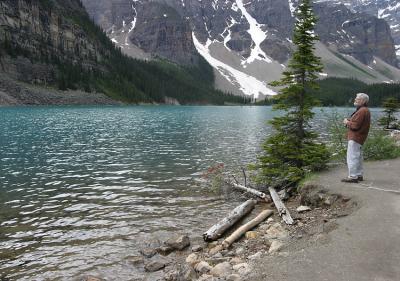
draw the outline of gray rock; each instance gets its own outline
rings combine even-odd
[[[228,276],[227,276],[226,280],[229,281],[238,281],[242,280],[241,276],[237,274],[232,274]]]
[[[231,259],[230,262],[232,265],[240,264],[244,262],[243,261],[242,259],[238,257],[235,257]]]
[[[246,248],[241,247],[239,248],[235,251],[236,255],[240,255],[244,254],[246,250],[244,249]]]
[[[274,223],[266,232],[266,237],[269,239],[283,239],[287,238],[289,234],[288,233],[285,228],[284,229],[280,223]]]
[[[166,265],[167,264],[163,261],[159,260],[153,260],[155,261],[151,261],[145,264],[145,270],[149,272],[154,272],[163,269]]]
[[[233,270],[235,271],[242,276],[244,276],[248,274],[249,272],[250,274],[251,269],[250,265],[247,263],[241,263],[233,266]]]
[[[277,240],[276,240],[274,241],[273,241],[268,252],[271,254],[275,253],[281,250],[284,245],[283,243]]]
[[[175,249],[169,246],[162,246],[158,248],[157,247],[157,252],[160,254],[165,256],[168,255],[175,250]]]
[[[213,276],[220,277],[230,275],[232,271],[232,267],[229,262],[222,262],[224,263],[220,263],[213,267],[210,272]]]
[[[311,210],[311,208],[307,206],[302,205],[300,206],[295,210],[299,213],[301,213],[306,212]]]
[[[195,270],[193,268],[189,267],[185,272],[183,278],[183,280],[195,280],[197,277]]]
[[[223,249],[222,245],[218,245],[214,247],[215,248],[210,249],[209,254],[210,256],[214,256],[215,255],[221,251],[223,250]],[[222,257],[222,254],[221,255]]]
[[[216,281],[214,277],[211,275],[207,274],[203,274],[197,281]]]
[[[195,265],[194,269],[198,272],[202,274],[207,273],[213,268],[205,261],[201,261]]]
[[[248,259],[250,260],[254,260],[258,259],[262,256],[262,252],[258,252],[254,254],[249,256]]]
[[[157,254],[157,250],[154,248],[144,248],[139,251],[141,254],[147,258],[150,258]]]
[[[173,271],[169,271],[164,274],[164,280],[167,281],[176,281],[178,280],[180,275],[179,271],[175,270],[171,270]]]
[[[188,236],[186,235],[181,235],[181,236],[173,238],[171,238],[164,242],[165,245],[177,250],[182,250],[190,245],[190,240]]]
[[[144,258],[141,256],[131,256],[133,257],[128,257],[127,260],[131,263],[135,265],[140,264],[144,262]]]
[[[188,255],[185,261],[187,261],[185,262],[193,266],[199,261],[198,255],[194,253],[193,253],[189,255]]]
[[[230,258],[228,257],[210,257],[212,258],[207,258],[206,261],[210,264],[214,265],[224,262],[229,261]]]
[[[192,252],[199,252],[203,250],[203,247],[200,245],[196,245],[191,248]]]

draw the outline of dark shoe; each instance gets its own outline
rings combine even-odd
[[[363,176],[358,176],[357,180],[359,181],[363,181]]]
[[[350,183],[357,183],[359,182],[358,178],[345,178],[341,180],[341,182]]]

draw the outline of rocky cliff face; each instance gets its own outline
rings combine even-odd
[[[176,10],[162,3],[150,2],[142,5],[137,8],[137,17],[134,31],[129,39],[131,43],[148,53],[155,54],[161,57],[166,58],[175,62],[186,65],[197,64],[199,57],[192,40],[192,32],[188,21],[183,18]]]
[[[126,51],[133,46],[138,48],[151,56],[164,58],[185,65],[197,65],[199,56],[192,40],[192,31],[189,20],[183,14],[178,12],[175,7],[170,5],[169,1],[148,1],[126,0],[100,0],[96,1],[90,0],[82,0],[92,18],[105,30],[114,43]],[[141,52],[139,58],[144,56]]]
[[[394,43],[389,25],[382,19],[362,13],[353,13],[343,5],[321,3],[315,5],[315,10],[320,19],[315,31],[320,35],[321,41],[330,46],[334,47],[339,53],[351,56],[365,64],[370,64],[375,56],[380,58],[391,65],[396,66],[398,62],[396,57]]]
[[[62,10],[57,2],[33,0],[4,0],[0,2],[0,41],[4,51],[16,55],[22,55],[15,59],[4,58],[3,64],[3,68],[17,79],[32,83],[43,83],[52,82],[55,78],[55,68],[48,64],[53,63],[67,61],[73,63],[78,62],[86,68],[92,68],[102,57],[107,55],[107,51],[101,48],[99,44],[89,38],[82,28],[75,22],[73,17],[80,17],[75,11],[85,12],[79,1],[71,0],[64,1]]]
[[[398,58],[400,58],[400,2],[397,0],[320,0],[320,2],[328,2],[336,4],[343,4],[351,10],[355,12],[359,12],[374,16],[384,20],[389,24],[391,30],[391,34],[393,38]]]

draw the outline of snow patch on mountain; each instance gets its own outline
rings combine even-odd
[[[227,45],[227,44],[231,39],[231,34],[232,34],[231,30],[230,30],[233,25],[237,23],[235,19],[231,17],[230,22],[230,23],[226,28],[222,34],[222,35],[226,33],[226,32],[228,33],[224,38],[224,45],[229,51],[230,49]]]
[[[192,33],[193,41],[196,48],[200,55],[204,57],[223,77],[233,84],[238,84],[241,90],[244,94],[252,96],[257,99],[260,94],[267,95],[276,95],[276,92],[268,88],[265,83],[259,80],[254,77],[247,74],[232,67],[213,57],[210,53],[209,46],[213,43],[209,38],[205,45],[202,45],[196,37],[194,33]]]
[[[249,57],[242,63],[243,65],[248,64],[256,60],[262,60],[271,63],[272,61],[265,53],[261,48],[260,45],[267,37],[265,33],[261,28],[261,25],[248,13],[244,5],[242,0],[236,0],[236,4],[241,11],[243,15],[247,20],[251,28],[247,31],[250,35],[255,45],[252,49]]]
[[[290,10],[292,17],[296,16],[295,15],[296,6],[297,2],[296,0],[288,0],[288,2]]]

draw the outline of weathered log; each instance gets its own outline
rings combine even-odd
[[[285,222],[286,224],[291,225],[294,223],[294,222],[288,210],[280,198],[278,194],[275,189],[276,188],[270,187],[269,186],[269,191],[272,199],[277,209],[279,214]]]
[[[257,217],[245,224],[239,228],[223,241],[222,245],[224,248],[228,248],[231,245],[243,235],[248,231],[250,230],[259,224],[274,213],[273,212],[272,210],[263,210]]]
[[[206,241],[211,241],[219,239],[223,234],[226,230],[227,230],[244,216],[246,215],[253,209],[257,202],[256,200],[250,199],[245,202],[237,207],[229,213],[227,217],[226,217],[216,224],[211,227],[208,231],[203,234],[203,239]]]
[[[231,185],[236,188],[246,192],[250,193],[259,197],[263,199],[267,202],[271,202],[271,197],[266,194],[255,189],[251,188],[241,185],[234,183],[228,183]]]

